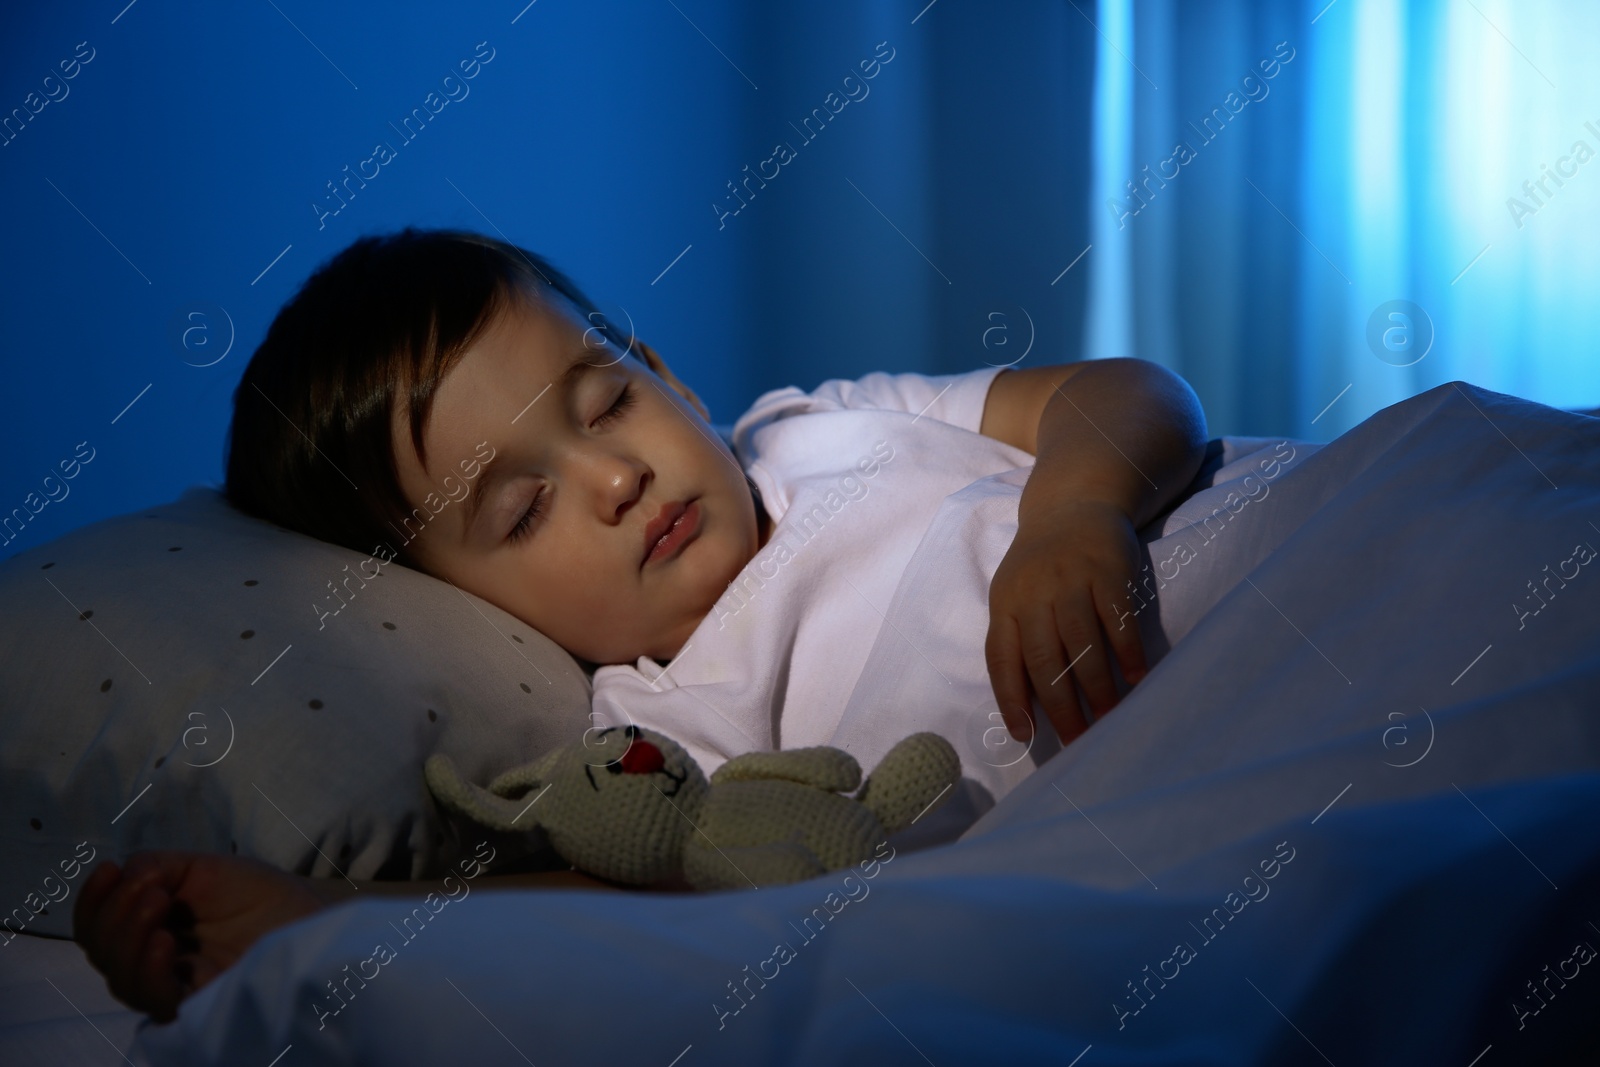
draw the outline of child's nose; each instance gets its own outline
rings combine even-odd
[[[615,457],[615,462],[601,477],[603,488],[600,495],[601,506],[607,514],[612,515],[642,500],[652,473],[646,466],[633,460]]]

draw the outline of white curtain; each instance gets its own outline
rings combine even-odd
[[[1600,35],[1600,4],[1498,0],[1216,0],[1101,0],[1094,217],[1105,248],[1091,291],[1088,355],[1119,354],[1115,322],[1126,321],[1133,353],[1171,365],[1196,385],[1217,433],[1286,433],[1326,440],[1388,404],[1454,378],[1570,409],[1600,404],[1600,362],[1594,344],[1600,311],[1600,70],[1591,53]],[[1167,159],[1181,140],[1194,154],[1165,185],[1141,181]],[[1143,203],[1128,200],[1129,180],[1140,180]],[[1292,52],[1269,79],[1259,67]]]

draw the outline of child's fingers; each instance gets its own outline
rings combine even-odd
[[[125,868],[120,879],[107,895],[91,921],[89,931],[91,939],[109,944],[119,932],[127,928],[132,918],[132,913],[146,897],[146,889],[159,891],[159,887],[152,885],[148,877],[138,878]]]
[[[179,898],[173,902],[164,922],[164,929],[171,933],[176,943],[178,951],[183,954],[192,954],[200,952],[200,946],[196,933],[196,916],[190,904]]]
[[[1065,743],[1082,731],[1086,724],[1077,710],[1076,698],[1068,672],[1069,657],[1081,649],[1074,638],[1065,650],[1061,626],[1058,622],[1059,605],[1053,606],[1048,599],[1030,603],[1027,615],[1018,619],[1022,659],[1031,686],[1044,713],[1054,726],[1061,741]]]
[[[144,1008],[157,1023],[169,1022],[176,1015],[176,1007],[185,994],[175,972],[176,944],[170,932],[162,928],[156,928],[151,932],[137,961],[137,968],[134,972]]]
[[[122,875],[108,888],[92,910],[86,908],[82,927],[77,933],[77,938],[83,945],[92,962],[109,976],[116,966],[116,956],[132,908],[137,904],[140,892]]]
[[[191,858],[189,854],[167,850],[145,850],[131,854],[126,861],[124,874],[125,878],[138,883],[160,884],[170,892],[176,890],[188,868]]]
[[[1058,604],[1057,617],[1058,632],[1071,658],[1063,666],[1070,664],[1073,678],[1082,689],[1096,717],[1110,710],[1116,703],[1115,687],[1110,674],[1107,646],[1092,599],[1088,595],[1070,604],[1064,612]],[[1069,688],[1065,691],[1071,699],[1070,712],[1063,711],[1063,720],[1074,727],[1073,737],[1088,727]]]
[[[125,918],[106,938],[108,971],[129,980],[134,989],[140,989],[137,976],[141,974],[148,943],[160,924],[170,904],[170,898],[160,886],[146,885],[135,894],[132,901],[123,911]]]
[[[165,908],[172,904],[183,869],[171,863],[169,854],[161,852],[137,852],[128,857],[118,883],[106,898],[91,921],[91,936],[109,944],[122,942],[122,934],[137,930],[142,934],[149,932],[146,928],[166,920]]]
[[[1033,726],[1027,679],[1023,668],[1016,622],[1008,615],[993,612],[985,647],[986,662],[997,705],[1008,732],[1013,739],[1025,743],[1033,737]]]
[[[114,996],[138,1010],[144,1010],[145,1005],[135,969],[149,930],[138,927],[141,911],[148,912],[156,905],[151,897],[159,897],[160,889],[149,886],[133,890],[124,882],[118,882],[95,912],[86,911],[84,921],[76,932],[76,937],[90,961],[105,977],[108,989]]]
[[[164,890],[159,868],[151,863],[147,854],[134,852],[125,862],[120,879],[100,910],[98,934],[103,938],[113,935],[130,921],[130,912],[141,900],[148,899],[144,895],[146,889]]]
[[[1117,619],[1114,593],[1100,600],[1100,618],[1108,641],[1113,651],[1122,675],[1130,686],[1139,682],[1147,671],[1140,632],[1137,624],[1129,621],[1131,616],[1124,615],[1121,621]]]
[[[145,851],[129,856],[121,868],[108,860],[95,869],[86,880],[74,905],[74,935],[93,965],[103,973],[111,993],[136,1010],[148,1012],[157,1022],[170,1022],[183,998],[217,973],[207,965],[199,968],[206,973],[196,982],[197,963],[202,962],[193,907],[176,897],[190,876],[194,855],[168,851]]]

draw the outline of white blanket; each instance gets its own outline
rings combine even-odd
[[[160,1063],[500,1063],[788,1064],[1039,1063],[1469,1063],[1492,1044],[1492,1063],[1537,1062],[1580,1036],[1593,1044],[1593,975],[1580,945],[1600,945],[1585,917],[1600,888],[1600,713],[1600,574],[1581,545],[1600,546],[1600,422],[1453,382],[1383,410],[1279,478],[1179,573],[1161,619],[1183,638],[1117,709],[1017,786],[956,842],[787,887],[702,896],[565,892],[476,893],[442,913],[331,1018],[327,984],[369,959],[408,911],[396,898],[361,900],[276,932],[187,1004],[174,1024],[145,1030],[135,1055]],[[1526,986],[1548,966],[1571,977],[1536,1001]]]

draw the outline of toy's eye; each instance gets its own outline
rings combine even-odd
[[[613,774],[620,774],[625,771],[620,760],[614,760],[604,765],[607,771]]]

